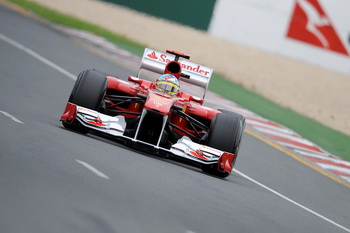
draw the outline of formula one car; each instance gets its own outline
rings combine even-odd
[[[227,177],[231,172],[236,160],[242,136],[245,126],[245,119],[242,115],[225,110],[214,110],[202,105],[213,70],[209,68],[189,61],[190,56],[177,51],[167,50],[165,54],[146,47],[137,76],[129,76],[128,81],[122,80],[113,75],[93,69],[82,71],[78,76],[61,119],[64,127],[84,133],[94,130],[110,136],[138,149],[176,159],[198,166],[205,172],[220,177]],[[179,90],[179,84],[191,83],[205,90],[203,96],[199,97]],[[156,83],[140,78],[143,70],[157,74],[158,78]]]

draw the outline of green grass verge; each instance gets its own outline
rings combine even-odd
[[[248,109],[266,118],[279,123],[293,130],[299,134],[320,146],[331,153],[350,161],[350,137],[344,134],[331,129],[323,125],[290,110],[280,106],[236,84],[229,81],[220,75],[214,74],[209,89],[212,91],[218,93],[224,97],[235,102]],[[120,47],[138,56],[142,56],[145,45],[134,42],[123,36],[118,35],[99,26],[85,22],[75,18],[44,7],[35,3],[24,0],[7,0],[31,11],[39,16],[44,18],[51,22],[91,32],[101,36],[116,44]]]

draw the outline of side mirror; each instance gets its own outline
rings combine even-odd
[[[129,76],[128,79],[128,81],[136,83],[140,85],[141,85],[142,81],[142,80],[134,76]]]
[[[202,105],[204,101],[204,99],[194,96],[191,95],[190,97],[190,101],[193,101],[201,104]]]

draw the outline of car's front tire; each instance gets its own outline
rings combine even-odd
[[[78,76],[69,98],[68,102],[75,104],[79,106],[87,108],[98,111],[102,104],[103,99],[107,89],[107,78],[103,74],[96,72],[92,70],[83,70]],[[71,124],[70,123],[62,122],[64,127],[84,133],[88,133],[88,129],[80,125],[79,122],[76,121]]]
[[[103,74],[96,72],[92,70],[85,70],[79,74],[72,91],[68,101],[77,105],[94,110],[99,110],[107,88],[107,78]]]
[[[222,111],[222,113],[218,113],[213,119],[210,127],[207,145],[222,151],[231,153],[235,155],[232,165],[232,168],[236,161],[243,133],[245,126],[245,118],[241,115],[233,112],[227,111]],[[222,178],[227,177],[229,173],[218,170],[218,167],[213,165],[208,166],[203,166],[202,168],[203,172],[217,176]]]

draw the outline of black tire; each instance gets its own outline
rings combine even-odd
[[[245,119],[242,115],[232,112],[223,109],[222,113],[218,113],[212,121],[209,132],[207,145],[214,148],[227,152],[235,154],[235,157],[232,166],[233,167],[236,161],[243,133],[245,126]],[[202,169],[205,172],[217,176],[222,177],[226,177],[230,174],[217,170],[217,166],[203,166]]]
[[[88,108],[94,110],[99,110],[107,88],[107,80],[104,75],[91,70],[85,70],[79,74],[70,96],[68,101],[77,105]]]
[[[87,108],[98,111],[100,109],[107,87],[107,80],[105,76],[92,70],[85,70],[79,74],[76,81],[69,98],[68,102]],[[64,127],[84,133],[86,133],[89,131],[87,129],[79,124],[79,122],[74,122],[71,124],[62,121]]]

